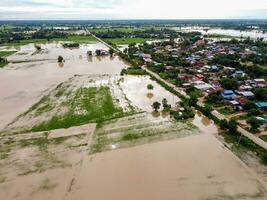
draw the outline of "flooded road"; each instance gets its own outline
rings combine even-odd
[[[193,124],[198,127],[199,130],[204,133],[215,134],[217,135],[218,133],[218,129],[216,125],[213,121],[208,118],[204,116],[198,111],[197,111],[193,120],[192,119],[192,124]]]

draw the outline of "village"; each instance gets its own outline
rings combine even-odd
[[[266,51],[267,43],[260,39],[255,41],[248,38],[243,39],[219,40],[214,40],[196,33],[185,33],[181,34],[180,38],[150,43],[145,43],[141,45],[131,45],[123,52],[128,54],[129,58],[139,65],[142,65],[153,72],[157,73],[162,79],[166,80],[180,88],[193,98],[198,99],[198,103],[210,108],[214,109],[226,117],[226,119],[234,121],[243,128],[251,132],[263,140],[267,141],[266,131],[267,117],[267,80],[266,82],[267,72],[266,68],[267,60]]]

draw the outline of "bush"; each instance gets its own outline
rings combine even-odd
[[[147,87],[147,89],[152,90],[154,89],[154,86],[152,84],[148,84]]]

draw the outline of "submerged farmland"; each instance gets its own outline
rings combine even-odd
[[[175,121],[169,114],[160,108],[158,112],[153,111],[152,104],[156,101],[160,102],[164,99],[173,107],[179,109],[178,103],[180,99],[169,92],[148,76],[119,75],[122,69],[129,66],[117,56],[88,56],[87,52],[99,49],[108,50],[102,43],[81,44],[78,48],[73,49],[63,48],[60,42],[50,44],[41,44],[41,50],[36,51],[33,44],[26,45],[18,49],[16,53],[8,57],[10,63],[0,71],[1,84],[0,89],[0,154],[0,199],[14,200],[43,199],[59,200],[68,199],[110,199],[114,200],[133,199],[164,199],[168,200],[181,199],[266,199],[265,180],[259,177],[221,143],[214,136],[219,132],[214,124],[197,113],[193,121]],[[59,64],[57,60],[58,56],[62,56],[65,61]]]

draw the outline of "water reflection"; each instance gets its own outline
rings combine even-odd
[[[193,124],[199,128],[202,132],[214,134],[218,134],[218,129],[216,125],[215,125],[213,121],[208,118],[204,116],[198,111],[197,111],[193,120],[192,121]]]
[[[146,97],[147,95],[147,98],[151,99],[155,96],[154,95],[153,93],[147,93]]]
[[[58,64],[59,68],[63,68],[64,67],[64,63],[63,62],[59,62]]]
[[[160,117],[161,115],[161,113],[157,111],[153,111],[152,114],[153,117],[156,118]]]

